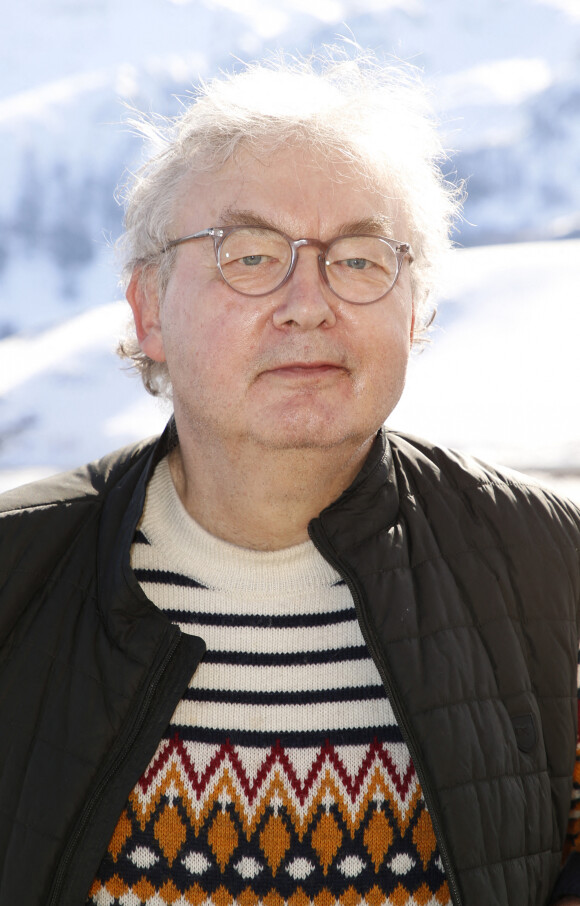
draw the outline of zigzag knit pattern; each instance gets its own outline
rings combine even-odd
[[[579,737],[576,749],[576,757],[573,778],[573,782],[571,804],[567,834],[563,852],[563,864],[571,852],[580,852],[580,686],[578,693],[578,731]],[[578,673],[580,681],[580,651],[579,649],[578,662]]]
[[[172,720],[152,762],[129,797],[86,901],[94,906],[164,906],[170,904],[206,906],[310,906],[395,904],[399,906],[443,906],[451,901],[433,829],[412,762],[375,667],[364,644],[349,590],[309,542],[286,551],[262,553],[238,549],[207,534],[186,515],[174,490],[167,463],[161,463],[150,484],[144,514],[132,551],[132,565],[145,593],[185,631],[202,636],[209,648]]]

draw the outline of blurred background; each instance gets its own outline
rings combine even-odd
[[[392,55],[420,66],[430,87],[451,155],[447,172],[467,181],[469,197],[451,258],[432,345],[411,362],[407,391],[388,424],[541,476],[580,501],[579,355],[576,346],[580,323],[580,2],[576,0],[437,0],[196,0],[29,0],[5,8],[0,41],[0,448],[0,490],[83,462],[162,428],[169,412],[145,393],[137,379],[125,373],[113,350],[129,310],[117,285],[115,256],[110,247],[121,231],[122,212],[115,200],[115,188],[142,161],[142,147],[123,123],[127,105],[171,115],[178,113],[192,83],[279,48],[306,54],[345,35],[385,56]]]

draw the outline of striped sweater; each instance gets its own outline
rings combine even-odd
[[[381,903],[433,906],[450,902],[442,864],[415,770],[374,664],[366,649],[348,587],[310,542],[281,551],[259,552],[239,548],[209,535],[187,515],[175,491],[166,460],[161,461],[149,485],[144,512],[132,549],[132,567],[145,593],[181,630],[204,638],[208,650],[176,711],[152,761],[128,799],[86,902],[95,906],[164,906],[168,904],[240,904],[244,906],[320,906]]]

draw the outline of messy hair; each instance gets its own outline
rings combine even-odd
[[[342,180],[341,165],[352,174],[352,168],[397,207],[398,219],[404,221],[415,257],[410,269],[415,307],[414,343],[422,342],[435,313],[435,295],[442,259],[450,244],[450,232],[461,203],[461,188],[446,179],[442,171],[445,154],[429,108],[425,89],[416,69],[404,63],[382,64],[372,53],[358,50],[354,58],[345,48],[332,47],[306,59],[279,55],[201,84],[187,101],[183,113],[173,118],[136,116],[131,124],[153,146],[153,155],[125,185],[125,231],[119,242],[123,263],[123,280],[126,287],[136,268],[142,280],[154,273],[161,301],[175,260],[176,248],[163,251],[171,238],[175,205],[186,178],[216,172],[241,148],[257,155],[273,152],[292,143],[304,145],[331,163],[335,179]],[[154,362],[141,351],[133,327],[119,345],[119,354],[130,359],[152,395],[171,393],[166,364]]]

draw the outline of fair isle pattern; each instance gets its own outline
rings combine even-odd
[[[580,649],[579,647],[578,660],[578,702],[577,706],[578,716],[578,738],[576,748],[576,755],[573,778],[573,782],[570,812],[566,839],[563,851],[563,864],[572,851],[580,852]]]
[[[152,762],[129,797],[87,900],[94,906],[164,906],[168,904],[283,906],[378,904],[433,906],[451,903],[430,819],[413,765],[375,667],[364,644],[349,590],[309,542],[286,551],[263,553],[244,550],[211,537],[191,520],[180,505],[165,460],[150,481],[144,515],[132,549],[132,565],[145,592],[184,631],[204,637],[208,650],[172,720]]]

